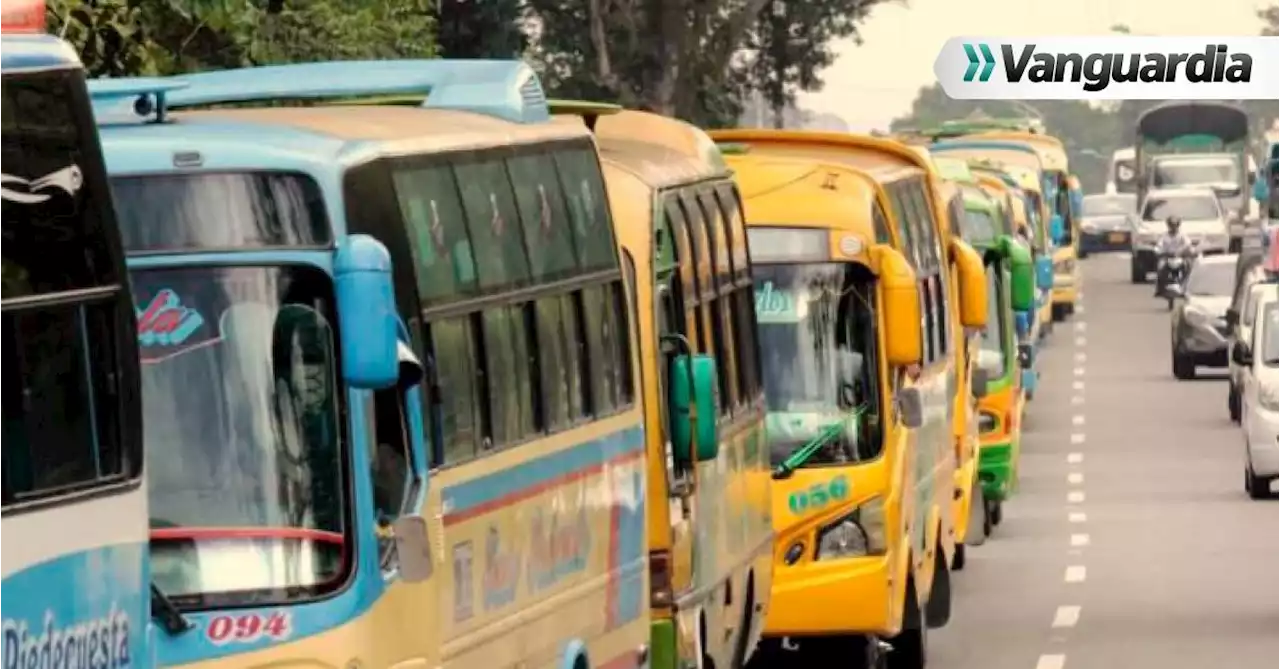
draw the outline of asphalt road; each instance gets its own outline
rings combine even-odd
[[[1087,258],[1081,312],[1057,328],[1041,354],[1042,383],[1026,417],[1019,493],[1006,505],[1004,521],[984,546],[970,549],[966,569],[955,575],[954,614],[948,627],[930,632],[930,666],[942,669],[1244,669],[1278,666],[1278,522],[1276,501],[1250,501],[1243,489],[1243,442],[1227,415],[1225,381],[1219,371],[1200,368],[1200,381],[1175,382],[1170,371],[1169,316],[1148,285],[1130,286],[1125,254]]]

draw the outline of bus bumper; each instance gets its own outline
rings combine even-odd
[[[984,443],[980,449],[978,474],[985,498],[990,501],[1000,502],[1008,498],[1013,489],[1015,465],[1015,447],[1011,438],[1002,442]]]
[[[828,562],[810,562],[802,566],[776,568],[765,629],[765,637],[798,636],[820,636],[866,633],[897,632],[891,628],[892,602],[897,590],[890,577],[890,559],[888,555],[832,560]]]

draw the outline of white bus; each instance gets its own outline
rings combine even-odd
[[[135,314],[82,65],[69,45],[43,32],[41,3],[6,3],[2,42],[3,148],[2,219],[3,435],[2,546],[4,667],[120,667],[151,663],[146,644],[151,589],[147,579],[147,506],[144,486]]]

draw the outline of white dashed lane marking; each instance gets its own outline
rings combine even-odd
[[[1071,534],[1071,538],[1070,542],[1072,547],[1080,547],[1089,545],[1090,541],[1090,535],[1083,533]]]
[[[1047,654],[1040,656],[1036,664],[1035,669],[1064,669],[1066,665],[1066,656],[1062,654]]]
[[[1085,566],[1081,565],[1073,565],[1067,567],[1064,573],[1064,581],[1067,583],[1076,583],[1085,582],[1087,575],[1087,570]]]
[[[1068,628],[1075,627],[1080,619],[1081,607],[1077,605],[1064,605],[1058,607],[1053,619],[1052,628]]]
[[[1070,437],[1070,444],[1076,445],[1083,444],[1085,440],[1085,435],[1082,433],[1073,433]]]
[[[1082,491],[1075,490],[1073,491],[1069,491],[1067,495],[1067,501],[1071,504],[1082,504],[1085,500],[1085,493]]]
[[[1085,388],[1085,384],[1083,380],[1075,380],[1072,384],[1073,390],[1079,391],[1083,391]]]
[[[1085,416],[1081,414],[1076,414],[1078,415],[1073,415],[1072,420],[1073,425],[1079,426],[1085,424]]]
[[[1079,485],[1083,484],[1084,478],[1083,473],[1077,472],[1072,472],[1067,475],[1067,480],[1070,485]]]
[[[1079,452],[1072,452],[1067,455],[1067,462],[1070,464],[1078,464],[1084,461],[1084,454]]]
[[[1076,523],[1078,524],[1087,522],[1087,514],[1083,512],[1072,512],[1068,514],[1068,521],[1072,523]]]

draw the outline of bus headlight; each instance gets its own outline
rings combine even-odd
[[[853,513],[823,527],[818,534],[816,560],[824,560],[884,554],[886,549],[885,540],[885,524],[883,502],[882,498],[874,498],[864,503]]]

